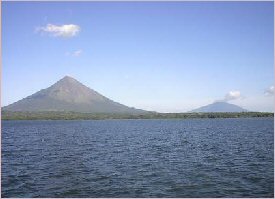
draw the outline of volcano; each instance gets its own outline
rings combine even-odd
[[[242,107],[232,104],[225,102],[214,102],[214,103],[207,105],[191,111],[192,112],[247,112],[247,110],[242,108]]]
[[[139,109],[132,108],[119,103],[107,98],[94,90],[84,85],[75,79],[66,75],[65,77],[58,81],[54,84],[48,88],[39,91],[25,98],[7,106],[3,107],[2,110],[7,111],[27,111],[31,112],[46,111],[69,111],[87,113],[123,113],[134,114],[145,113],[146,111]]]

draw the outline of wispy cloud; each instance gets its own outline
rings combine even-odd
[[[78,57],[79,56],[83,53],[83,50],[80,49],[72,52],[66,52],[65,55],[68,56]]]
[[[269,88],[265,90],[264,94],[267,96],[273,96],[274,94],[274,86],[270,86]]]
[[[80,49],[81,50],[77,50],[72,53],[72,56],[76,56],[76,57],[81,55],[83,51]]]
[[[60,26],[52,24],[47,24],[46,26],[42,27],[40,27],[36,28],[36,31],[42,33],[46,33],[52,36],[56,37],[60,37],[67,38],[76,36],[80,31],[81,30],[79,26],[74,24],[60,25]]]

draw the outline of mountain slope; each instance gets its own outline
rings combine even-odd
[[[129,113],[133,114],[138,113],[143,113],[147,111],[131,108],[113,101],[107,98],[95,91],[87,87],[71,77],[66,76],[57,82],[53,85],[46,89],[43,89],[36,93],[5,107],[2,108],[2,110],[11,111],[72,111],[76,112],[97,113]]]
[[[191,112],[246,112],[248,111],[236,105],[225,102],[216,102],[211,104],[210,104],[206,106],[201,107],[197,109],[192,110]]]

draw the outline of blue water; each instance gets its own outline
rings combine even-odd
[[[181,120],[116,120],[94,121],[2,121],[2,197],[274,197],[274,129],[273,118],[247,118],[245,119],[203,119]]]

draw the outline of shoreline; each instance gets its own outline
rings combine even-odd
[[[127,120],[152,119],[207,119],[230,118],[274,118],[274,113],[262,112],[237,112],[239,113],[231,112],[219,112],[213,113],[215,112],[205,113],[157,113],[135,114],[130,114],[124,113],[126,114],[110,113],[89,113],[67,112],[57,112],[53,111],[37,112],[18,112],[2,111],[1,120],[61,120],[114,120],[118,119],[123,120],[129,119]]]

